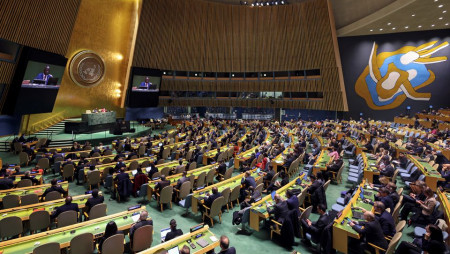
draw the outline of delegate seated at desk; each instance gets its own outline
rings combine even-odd
[[[139,89],[150,90],[154,90],[156,89],[156,85],[152,84],[149,80],[149,77],[145,77],[145,81],[140,83]]]
[[[50,67],[48,66],[46,66],[43,71],[43,72],[38,74],[34,79],[35,80],[43,80],[45,83],[46,86],[50,77],[51,78],[53,77],[50,73]]]

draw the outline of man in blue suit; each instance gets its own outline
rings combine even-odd
[[[145,81],[140,83],[139,89],[150,89],[150,88],[152,84],[149,80],[149,77],[145,77]]]
[[[49,78],[50,78],[54,77],[50,74],[50,67],[48,66],[46,66],[43,71],[43,72],[38,74],[34,79],[37,80],[43,80],[45,81],[45,85],[47,85]]]

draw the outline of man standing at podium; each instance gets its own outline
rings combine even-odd
[[[153,85],[152,84],[149,80],[149,77],[145,77],[145,81],[140,83],[139,89],[147,89],[145,90],[151,89],[149,88]]]
[[[43,80],[45,83],[46,86],[50,77],[51,78],[53,77],[50,73],[50,67],[48,66],[46,66],[43,71],[43,72],[38,74],[34,79],[37,80]]]

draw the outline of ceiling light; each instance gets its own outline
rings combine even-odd
[[[415,17],[415,14],[410,15],[413,17]]]
[[[447,26],[450,24],[448,23],[444,24]]]
[[[436,25],[432,24],[431,27],[434,27]]]
[[[446,13],[448,11],[445,10],[441,13]]]
[[[442,4],[438,6],[438,8],[442,8],[444,6]]]
[[[373,32],[373,29],[370,29],[370,32]]]
[[[421,28],[423,26],[419,25],[418,28]]]
[[[387,22],[387,25],[391,25],[390,21],[388,24]]]
[[[439,17],[439,20],[442,20],[443,18],[444,17]]]
[[[410,26],[405,26],[405,29],[408,29],[409,27]]]
[[[392,30],[395,30],[397,28],[393,27]]]
[[[438,2],[438,0],[434,0],[434,2]]]
[[[378,30],[383,31],[383,29],[381,28]]]

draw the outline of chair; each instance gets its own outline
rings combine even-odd
[[[147,225],[145,226],[140,227],[134,232],[133,237],[132,244],[131,248],[134,253],[150,248],[153,241],[153,226],[151,225]]]
[[[394,208],[393,213],[392,211],[392,216],[394,220],[394,221],[397,225],[398,221],[399,215],[401,205],[403,200],[403,196],[400,196],[399,200],[395,207]]]
[[[300,209],[302,212],[306,209],[304,207],[304,203],[307,193],[307,188],[304,188],[301,193],[296,197],[298,197],[299,205],[301,206]]]
[[[21,166],[28,166],[29,162],[29,158],[28,154],[24,152],[20,152],[19,157],[19,161]]]
[[[20,237],[23,232],[23,226],[21,218],[20,218],[16,216],[12,216],[4,218],[0,221],[0,235],[2,241],[4,238],[8,239],[9,237],[13,237],[19,235]]]
[[[165,163],[165,159],[159,159],[156,164],[157,165]]]
[[[40,210],[42,211],[36,211],[30,214],[29,218],[30,228],[30,234],[38,230],[48,229],[50,226],[50,215],[48,211],[44,211]]]
[[[107,208],[107,204],[101,203],[103,204],[98,204],[94,206],[90,209],[89,213],[88,215],[85,211],[84,214],[86,220],[90,220],[106,216]]]
[[[196,162],[192,162],[189,166],[188,171],[192,170],[196,168],[197,168],[197,163]]]
[[[14,153],[17,154],[22,152],[23,151],[23,147],[21,143],[19,142],[15,142],[14,145]]]
[[[114,154],[112,152],[112,150],[107,150],[105,151],[104,152],[104,156],[110,155]]]
[[[384,253],[386,254],[390,254],[394,253],[396,247],[402,235],[402,233],[401,232],[397,232],[393,237],[389,244],[387,249],[386,250],[371,243],[368,244],[371,246],[375,249],[376,254]]]
[[[241,186],[239,185],[237,186],[235,186],[231,192],[229,201],[231,205],[231,206],[233,210],[233,203],[235,200],[237,204],[239,204],[239,200],[238,200],[240,193]]]
[[[60,244],[55,242],[50,242],[52,243],[47,243],[39,246],[33,249],[33,254],[60,254],[61,250],[60,249]]]
[[[226,204],[227,210],[228,212],[229,210],[229,201],[231,193],[231,189],[228,187],[226,188],[221,192],[223,193],[221,193],[224,198],[224,207]]]
[[[163,210],[163,204],[170,204],[170,209],[172,209],[172,204],[173,186],[168,186],[164,187],[161,191],[161,194],[157,193],[156,192],[157,198],[157,200],[160,207],[161,213]]]
[[[49,159],[47,158],[42,158],[38,160],[37,166],[38,166],[44,170],[45,171],[50,168],[50,166]]]
[[[312,211],[312,206],[308,206],[307,208],[303,210],[303,211],[299,217],[299,221],[302,221],[304,219],[308,219]],[[302,227],[299,228],[302,229]],[[302,235],[304,234],[299,234]]]
[[[136,169],[140,166],[139,165],[138,161],[133,161],[129,164],[128,169],[129,170],[131,171]]]
[[[165,167],[160,171],[161,175],[169,176],[170,172],[170,168],[169,167]]]
[[[72,210],[73,211],[66,211],[62,213],[57,216],[57,226],[58,228],[67,226],[72,225],[77,223],[78,214],[77,212]]]
[[[331,181],[332,180],[329,180],[326,182],[325,183],[323,186],[324,191],[325,193],[327,189]]]
[[[2,198],[3,205],[3,209],[6,209],[20,206],[20,197],[17,195],[7,195]]]
[[[265,184],[261,183],[259,185],[258,183],[255,189],[255,191],[259,191],[260,194],[262,194],[262,192],[264,185]]]
[[[181,185],[179,190],[174,189],[177,191],[177,198],[178,200],[182,200],[186,198],[189,194],[191,189],[191,183],[190,181],[186,181]]]
[[[206,176],[206,177],[205,181],[207,186],[215,183],[214,182],[215,171],[216,173],[215,169],[211,169]]]
[[[28,194],[23,196],[21,196],[21,204],[19,205],[24,206],[39,203],[39,198],[37,194],[33,193],[32,194]]]
[[[62,176],[64,179],[71,178],[72,182],[73,181],[74,175],[74,165],[72,164],[66,164],[65,166],[64,164],[63,170],[63,174]]]
[[[102,160],[102,164],[107,164],[112,162],[113,161],[109,158],[106,158]]]
[[[122,234],[117,234],[108,238],[103,242],[102,247],[102,253],[109,254],[122,254],[124,251],[124,235]]]
[[[91,190],[93,185],[97,185],[97,188],[101,187],[100,186],[101,179],[100,172],[99,170],[96,170],[88,172],[87,177],[87,182],[89,189],[90,190]]]
[[[74,237],[70,242],[70,254],[89,254],[93,253],[94,248],[93,239],[93,234],[91,233],[84,233]]]
[[[231,167],[227,169],[223,178],[225,180],[230,179],[232,175],[234,169],[235,168]]]
[[[214,223],[213,218],[217,216],[219,217],[220,224],[221,222],[221,217],[222,213],[221,209],[224,204],[224,197],[217,197],[213,202],[211,206],[211,208],[204,206],[205,210],[202,216],[203,222],[206,216],[207,217],[210,219],[211,223],[211,227],[215,226],[214,225]]]
[[[150,161],[149,160],[145,160],[143,163],[142,161],[141,168],[145,168],[150,166]]]
[[[197,188],[201,187],[205,185],[206,172],[203,172],[199,174],[197,178],[196,184],[196,188]]]
[[[406,221],[405,220],[401,220],[396,226],[396,232],[402,232],[406,224]]]
[[[24,179],[22,180],[21,180],[18,182],[16,187],[19,188],[27,187],[32,186],[32,181],[29,179]]]
[[[138,149],[138,155],[139,157],[143,157],[145,155],[145,151],[146,147],[144,145],[140,145]]]
[[[45,201],[51,201],[61,199],[61,193],[57,191],[53,191],[46,194],[45,199]]]

